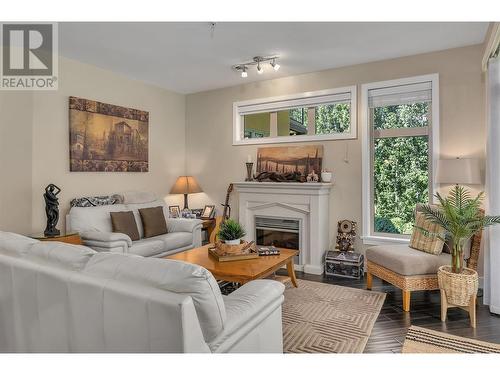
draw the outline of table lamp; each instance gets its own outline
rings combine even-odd
[[[197,193],[203,192],[203,191],[193,176],[181,176],[177,178],[177,179],[170,192],[172,194],[184,194],[184,210],[189,210],[188,203],[188,194]]]
[[[455,185],[463,184],[468,185],[481,184],[482,182],[480,171],[480,159],[458,158],[452,159],[441,159],[438,161],[437,176],[437,183],[444,184],[457,184]]]

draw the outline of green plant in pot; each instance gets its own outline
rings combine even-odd
[[[470,241],[475,234],[489,226],[500,223],[500,216],[487,216],[481,207],[484,196],[483,191],[473,198],[468,190],[457,184],[450,192],[447,197],[442,197],[438,192],[435,196],[439,200],[439,205],[422,205],[421,210],[427,220],[442,227],[445,234],[431,233],[422,228],[416,227],[426,235],[440,238],[445,242],[445,246],[449,246],[451,254],[451,266],[441,266],[438,272],[438,281],[441,289],[445,290],[449,302],[459,306],[467,305],[471,297],[477,293],[478,283],[477,271],[463,267],[465,245]]]
[[[243,227],[236,221],[232,219],[228,219],[221,223],[218,235],[219,240],[223,241],[229,245],[239,245],[242,237],[244,237],[246,233]]]

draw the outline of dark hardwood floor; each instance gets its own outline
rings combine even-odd
[[[365,353],[400,353],[407,330],[411,325],[423,327],[452,334],[496,343],[500,343],[500,317],[490,313],[487,306],[482,305],[482,298],[478,298],[477,315],[477,325],[475,329],[470,327],[468,313],[458,308],[448,309],[448,320],[443,324],[440,319],[440,295],[439,291],[412,292],[411,299],[411,312],[402,311],[402,292],[393,286],[374,277],[372,290],[387,293],[386,298],[380,314],[375,324],[369,340],[365,349]],[[312,275],[296,272],[297,277],[302,279],[351,287],[365,289],[365,279],[357,280]]]

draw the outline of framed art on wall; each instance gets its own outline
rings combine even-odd
[[[75,97],[69,97],[70,152],[70,171],[75,172],[148,172],[149,168],[148,154],[149,130],[149,112],[123,107]]]

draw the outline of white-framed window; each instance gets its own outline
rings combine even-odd
[[[365,84],[361,86],[361,120],[363,129],[362,150],[363,200],[363,232],[362,239],[365,244],[375,244],[387,242],[408,243],[413,228],[414,208],[417,203],[428,203],[436,190],[435,174],[439,151],[439,78],[437,73],[423,76]]]
[[[313,141],[345,139],[352,139],[357,137],[356,106],[356,86],[347,87],[303,93],[291,95],[265,98],[243,101],[233,103],[233,145],[258,144]]]

